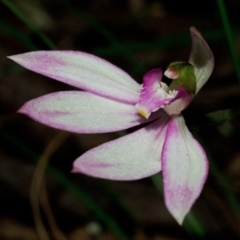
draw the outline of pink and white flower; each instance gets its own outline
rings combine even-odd
[[[212,53],[205,41],[193,26],[190,30],[192,39],[192,48],[188,64],[193,70],[194,90],[189,90],[187,84],[181,82],[176,85],[177,80],[182,72],[172,65],[164,72],[166,76],[173,79],[173,88],[162,82],[162,69],[154,69],[143,76],[143,85],[140,85],[125,72],[112,64],[100,58],[87,53],[72,51],[37,51],[8,57],[28,69],[81,89],[85,91],[66,91],[49,94],[32,100],[26,103],[20,108],[19,112],[27,115],[37,121],[52,127],[77,133],[102,133],[118,131],[144,124],[142,128],[130,134],[99,146],[87,152],[75,160],[73,164],[73,172],[86,174],[95,177],[118,180],[134,180],[144,178],[160,172],[162,170],[163,177],[165,202],[168,209],[180,225],[184,218],[201,192],[208,173],[208,160],[202,147],[192,135],[185,124],[181,111],[188,105],[195,95],[207,81],[213,71],[214,59]],[[184,81],[188,82],[188,75],[184,75]]]

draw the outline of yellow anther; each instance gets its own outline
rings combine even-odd
[[[148,114],[145,109],[139,109],[138,111],[140,115],[141,115],[145,118],[148,119]]]

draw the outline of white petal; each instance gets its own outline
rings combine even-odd
[[[74,163],[73,172],[80,173],[101,178],[117,180],[134,180],[144,178],[153,175],[161,170],[161,164],[160,160],[161,156],[162,148],[165,137],[167,126],[168,115],[162,111],[162,116],[158,120],[144,128],[113,141],[106,143],[87,152],[76,160]]]
[[[59,92],[46,95],[32,100],[24,104],[19,111],[20,112],[25,114],[37,121],[52,127],[78,133],[97,133],[117,131],[122,130],[148,121],[138,114],[136,108],[131,104],[120,102],[95,95],[87,92],[79,91],[66,91],[64,92]],[[157,113],[153,115],[151,121],[157,117]]]
[[[165,112],[166,112],[170,115],[176,115],[178,114],[188,106],[192,99],[192,94],[188,93],[183,87],[179,87],[179,88],[175,97],[173,97],[170,104],[163,108]]]
[[[135,81],[125,72],[107,61],[93,55],[87,53],[76,51],[36,51],[17,55],[9,57],[9,58],[28,69],[65,83],[99,95],[126,102],[132,103],[136,103],[139,97],[140,85]]]
[[[205,152],[201,146],[193,137],[187,128],[184,121],[183,116],[179,115],[171,118],[169,122],[162,154],[162,166],[164,186],[164,190],[165,202],[168,209],[178,222],[180,224],[182,224],[184,218],[201,192],[207,176],[208,170],[208,161]]]

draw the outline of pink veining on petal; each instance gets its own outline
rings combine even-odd
[[[140,85],[125,72],[107,61],[98,57],[87,53],[75,51],[36,51],[27,53],[11,56],[9,58],[28,69],[54,79],[79,88],[95,94],[128,103],[136,104],[138,100],[140,92]]]
[[[161,163],[160,158],[167,128],[167,124],[169,116],[161,110],[161,115],[158,120],[141,129],[118,139],[106,143],[87,152],[78,158],[74,163],[73,172],[86,174],[95,177],[117,180],[134,180],[139,179],[153,175],[161,170]]]
[[[170,212],[178,222],[181,225],[186,215],[200,194],[207,177],[208,171],[208,161],[205,152],[201,146],[193,137],[186,126],[182,115],[177,115],[179,116],[172,117],[168,124],[168,127],[162,153],[162,168],[164,184],[164,194],[166,206]]]
[[[32,100],[24,104],[19,111],[19,112],[27,115],[37,121],[52,127],[77,133],[94,133],[113,132],[129,128],[155,119],[158,117],[158,113],[157,113],[147,120],[141,117],[138,113],[134,105],[113,100],[102,97],[83,91],[65,91],[63,92],[58,92],[46,95]]]

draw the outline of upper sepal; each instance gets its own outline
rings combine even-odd
[[[191,35],[192,39],[192,47],[189,60],[189,63],[193,65],[197,83],[196,86],[196,93],[199,91],[209,78],[212,73],[214,66],[214,57],[212,52],[207,43],[202,36],[195,27],[191,27],[190,30]]]

